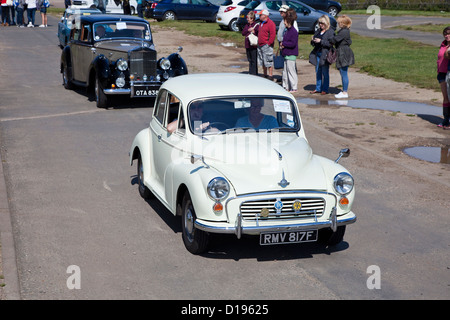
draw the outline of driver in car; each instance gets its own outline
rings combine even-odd
[[[278,127],[278,122],[274,116],[266,115],[261,113],[261,109],[264,104],[264,99],[260,98],[252,98],[251,101],[251,105],[248,111],[248,116],[245,116],[238,119],[235,125],[236,128],[254,128],[255,130],[264,129],[272,129]]]

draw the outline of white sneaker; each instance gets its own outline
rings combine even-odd
[[[343,92],[338,93],[340,94],[335,95],[335,98],[339,99],[344,98],[348,98],[348,94]]]
[[[34,27],[31,22],[26,26],[29,27]]]
[[[42,24],[40,25],[39,26],[39,27],[44,28],[46,26]]]

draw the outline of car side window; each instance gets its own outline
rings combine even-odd
[[[154,112],[154,116],[163,126],[164,122],[164,115],[165,117],[167,102],[166,104],[167,96],[167,92],[166,90],[162,90],[159,94],[157,99],[156,108]]]
[[[280,1],[268,1],[267,3],[266,1],[266,6],[271,10],[278,11],[282,4],[282,2]]]
[[[82,24],[80,40],[84,42],[88,42],[89,40],[90,32],[90,28],[89,24],[84,24],[83,26]]]

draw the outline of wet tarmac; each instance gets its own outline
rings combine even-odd
[[[439,163],[450,164],[450,147],[434,147],[420,146],[416,147],[404,148],[403,152],[412,157],[434,163]]]

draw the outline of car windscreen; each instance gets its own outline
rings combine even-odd
[[[295,132],[300,129],[300,125],[298,117],[296,105],[289,99],[282,97],[228,97],[200,100],[195,100],[188,105],[188,112],[189,126],[192,133],[199,134],[211,134],[234,133],[253,131],[276,132],[291,131]]]
[[[151,41],[151,33],[149,28],[147,24],[143,23],[136,22],[118,21],[112,22],[103,22],[94,24],[94,41],[100,41],[108,39],[125,38],[146,40],[147,41]]]

